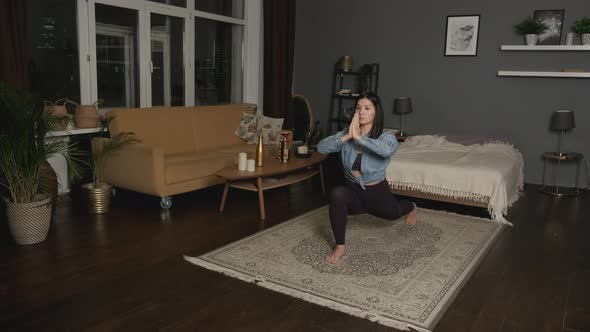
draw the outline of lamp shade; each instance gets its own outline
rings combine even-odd
[[[351,71],[353,67],[353,60],[351,56],[344,56],[340,58],[337,64],[337,69],[339,69],[343,71]]]
[[[393,112],[399,114],[405,114],[410,113],[413,111],[411,99],[410,97],[399,97],[394,99],[394,107]]]
[[[575,128],[574,112],[570,110],[558,110],[553,113],[550,126],[552,130],[567,130]]]

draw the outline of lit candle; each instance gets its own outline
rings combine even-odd
[[[308,147],[306,146],[298,146],[297,148],[297,152],[300,154],[307,154],[308,152]]]

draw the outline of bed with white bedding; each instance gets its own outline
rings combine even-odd
[[[435,199],[462,204],[486,207],[493,220],[504,223],[510,224],[505,218],[508,207],[517,200],[523,188],[523,159],[521,153],[508,143],[497,141],[481,144],[461,144],[449,141],[444,136],[424,135],[410,137],[403,143],[393,157],[391,162],[386,171],[386,176],[393,191],[400,194],[424,198]]]

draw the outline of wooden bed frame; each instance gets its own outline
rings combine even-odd
[[[487,208],[488,204],[488,199],[484,202],[475,201],[467,199],[455,198],[421,192],[416,190],[403,190],[393,189],[389,189],[395,194],[412,197],[418,198],[445,202],[463,205],[478,207]]]

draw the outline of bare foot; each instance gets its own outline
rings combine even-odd
[[[336,245],[336,247],[332,253],[330,255],[326,256],[326,262],[330,264],[336,264],[344,254],[345,252],[345,246],[343,245]]]
[[[414,209],[406,215],[405,222],[406,225],[415,225],[417,221],[417,209],[416,204],[412,202],[413,206],[414,204]]]

